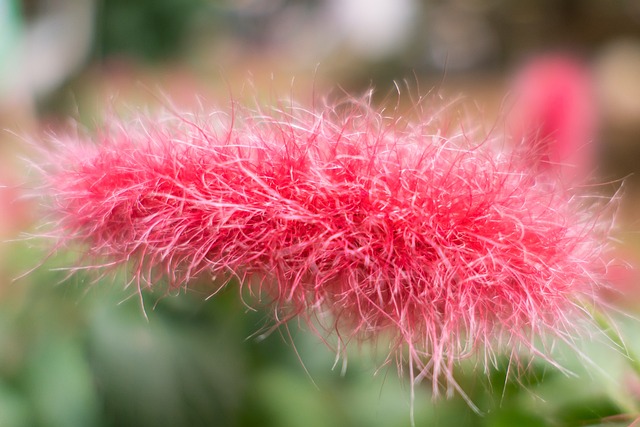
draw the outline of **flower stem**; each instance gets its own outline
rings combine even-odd
[[[623,350],[628,365],[633,371],[640,380],[640,357],[631,349],[627,346],[622,337],[619,330],[614,326],[612,321],[599,310],[593,307],[589,310],[593,318],[594,321],[601,331],[618,347]]]

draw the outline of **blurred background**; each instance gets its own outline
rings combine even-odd
[[[146,319],[135,291],[124,290],[125,276],[97,282],[80,274],[70,277],[52,267],[66,264],[71,254],[57,254],[25,277],[13,280],[41,263],[48,252],[46,243],[22,239],[38,225],[38,203],[26,197],[34,177],[25,159],[32,155],[34,136],[69,128],[71,121],[93,130],[108,109],[153,110],[171,103],[182,109],[198,109],[201,104],[227,106],[231,97],[293,97],[303,103],[332,94],[362,94],[374,87],[374,102],[383,101],[401,85],[405,102],[431,91],[458,98],[491,124],[505,111],[505,102],[522,65],[549,54],[578,60],[588,76],[588,95],[575,104],[578,109],[589,103],[588,128],[597,150],[594,178],[610,194],[623,186],[619,251],[632,264],[639,258],[640,160],[640,0],[15,0],[0,0],[0,231],[0,415],[0,427],[68,426],[410,426],[410,381],[399,379],[394,366],[380,368],[374,349],[353,349],[346,372],[334,364],[334,354],[312,333],[296,323],[259,340],[254,334],[270,322],[269,313],[249,312],[232,289],[206,301],[199,294],[145,295]],[[640,415],[640,379],[630,374],[622,354],[611,345],[578,343],[594,366],[568,354],[561,362],[578,375],[569,377],[538,361],[517,380],[508,380],[507,359],[486,375],[470,365],[460,367],[459,380],[482,414],[473,411],[459,396],[432,404],[429,384],[417,385],[414,410],[417,426],[548,426],[629,425]],[[617,291],[607,298],[634,315],[640,306],[637,272],[622,267],[613,272]],[[630,346],[640,347],[638,322],[621,319],[620,324]]]

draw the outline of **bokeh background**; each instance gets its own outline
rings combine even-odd
[[[61,252],[48,258],[47,242],[30,238],[42,221],[37,200],[27,197],[37,180],[27,161],[45,134],[78,125],[93,130],[108,111],[152,111],[170,104],[178,109],[199,109],[203,105],[229,106],[229,99],[293,97],[303,103],[328,95],[362,94],[374,88],[373,102],[384,102],[400,85],[403,101],[431,92],[458,99],[490,123],[501,116],[514,73],[526,60],[550,53],[582,58],[592,77],[598,162],[594,178],[610,194],[623,187],[618,238],[621,255],[632,264],[640,257],[640,223],[640,0],[0,0],[0,129],[0,286],[0,427],[59,426],[410,426],[410,383],[398,378],[396,366],[382,366],[374,348],[352,348],[346,370],[319,338],[297,323],[264,336],[255,334],[272,324],[269,313],[249,310],[231,289],[206,300],[199,291],[170,295],[147,293],[142,303],[135,291],[124,289],[127,275],[102,280],[58,270],[75,255]],[[543,426],[630,425],[640,414],[640,379],[631,374],[622,351],[604,338],[577,342],[592,364],[568,353],[559,358],[575,377],[537,361],[516,379],[508,374],[508,359],[485,374],[472,361],[459,367],[460,382],[482,413],[475,412],[458,396],[432,403],[429,384],[416,385],[414,412],[416,426]],[[634,269],[619,269],[616,280],[618,291],[609,298],[632,315],[618,320],[629,347],[640,347],[640,325],[633,318],[640,306],[640,290]]]

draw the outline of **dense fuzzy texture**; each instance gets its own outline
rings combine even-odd
[[[530,169],[531,149],[506,150],[503,138],[463,129],[446,113],[419,112],[413,121],[386,116],[364,100],[352,100],[340,105],[307,110],[296,107],[253,112],[234,105],[229,114],[220,112],[198,117],[178,114],[162,118],[143,118],[127,123],[115,121],[97,136],[95,146],[72,138],[60,142],[45,176],[60,243],[83,243],[91,256],[108,259],[111,266],[127,264],[140,285],[153,285],[160,274],[174,287],[185,286],[196,276],[210,276],[225,284],[234,277],[254,295],[272,302],[278,320],[297,315],[319,319],[329,331],[336,330],[341,340],[391,338],[391,354],[409,360],[412,376],[432,378],[436,393],[440,382],[455,386],[452,369],[457,360],[480,353],[490,360],[497,345],[541,351],[534,342],[543,336],[571,340],[573,315],[584,316],[575,301],[593,298],[607,226],[552,175]]]

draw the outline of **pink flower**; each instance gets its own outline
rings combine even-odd
[[[533,341],[553,337],[564,340],[576,327],[572,316],[585,316],[575,304],[582,299],[593,300],[608,226],[585,199],[568,191],[554,176],[530,169],[531,150],[505,151],[503,136],[483,136],[456,123],[448,113],[421,112],[413,122],[373,109],[366,100],[309,110],[294,106],[284,110],[250,111],[235,105],[229,114],[218,110],[207,116],[176,115],[158,118],[141,117],[131,122],[112,121],[91,146],[80,138],[62,139],[48,166],[47,189],[61,244],[82,243],[91,257],[108,260],[109,266],[128,265],[139,286],[153,286],[164,276],[172,287],[186,286],[197,277],[215,277],[217,289],[237,277],[237,285],[270,302],[280,322],[297,315],[317,319],[342,341],[390,339],[391,357],[407,358],[414,378],[431,377],[436,394],[441,381],[457,388],[452,369],[457,361],[480,353],[489,364],[495,351],[510,347],[516,361],[521,348],[551,359]]]
[[[596,168],[596,145],[594,140],[597,122],[597,104],[592,76],[587,66],[577,59],[567,54],[555,54],[537,57],[526,64],[517,74],[513,84],[512,93],[514,104],[509,116],[509,123],[516,140],[520,140],[527,144],[537,146],[539,167],[560,171],[566,180],[581,183],[592,176]]]

